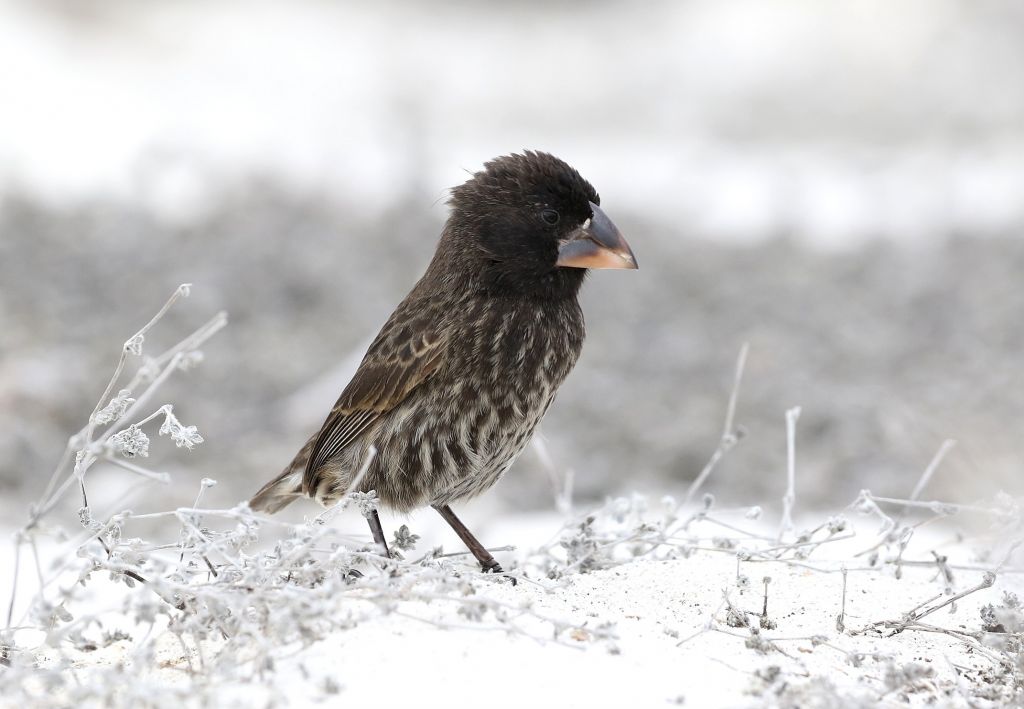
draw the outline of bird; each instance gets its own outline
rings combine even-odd
[[[500,479],[524,449],[580,354],[586,332],[578,294],[590,269],[638,269],[630,245],[601,207],[598,192],[574,167],[546,152],[526,150],[492,159],[450,193],[448,217],[427,270],[386,321],[319,430],[312,435],[282,472],[249,500],[251,510],[272,513],[305,496],[329,508],[351,492],[376,493],[376,503],[401,513],[429,505],[439,512],[473,554],[484,572],[503,573],[502,567],[453,512],[451,505],[483,493]],[[385,556],[391,556],[375,504],[364,510],[374,540]]]

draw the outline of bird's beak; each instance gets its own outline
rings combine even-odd
[[[637,262],[628,244],[614,224],[600,207],[590,202],[592,216],[560,246],[556,266],[592,269],[638,269]]]

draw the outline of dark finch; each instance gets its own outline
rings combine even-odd
[[[598,193],[574,168],[547,153],[529,152],[496,158],[451,193],[451,212],[428,270],[386,322],[320,430],[304,445],[290,465],[250,500],[252,509],[275,512],[300,496],[310,496],[326,507],[348,492],[375,490],[381,503],[402,512],[430,504],[447,520],[486,570],[501,571],[500,566],[451,511],[450,503],[477,495],[492,486],[520,454],[579,356],[584,338],[584,319],[576,297],[588,269],[634,269],[638,267],[628,244],[599,206]],[[387,547],[376,512],[369,519],[375,541]],[[354,479],[370,455],[371,445],[377,452],[360,480]]]

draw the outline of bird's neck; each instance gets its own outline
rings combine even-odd
[[[575,301],[587,272],[583,269],[555,267],[541,272],[521,269],[516,265],[503,262],[486,260],[481,265],[475,284],[477,292],[487,296],[498,297],[524,298],[553,304],[565,301]]]

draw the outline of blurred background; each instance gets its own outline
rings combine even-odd
[[[723,461],[708,489],[735,502],[778,500],[784,488],[786,408],[803,406],[798,432],[798,500],[820,506],[850,502],[859,489],[905,497],[944,438],[959,440],[925,496],[964,500],[1024,489],[1024,293],[1024,6],[1015,0],[701,1],[395,2],[391,3],[77,0],[0,1],[0,500],[12,509],[38,497],[70,434],[83,425],[109,377],[123,341],[146,322],[180,282],[194,283],[193,293],[146,341],[154,354],[224,308],[232,321],[205,349],[204,365],[174,378],[159,397],[207,439],[188,456],[155,436],[148,465],[176,473],[176,486],[160,492],[161,506],[190,503],[203,475],[220,480],[206,502],[231,506],[278,471],[322,420],[375,332],[426,266],[446,215],[446,192],[491,157],[531,147],[565,158],[593,183],[639,258],[640,272],[594,274],[584,289],[589,343],[542,429],[557,473],[573,469],[578,503],[635,490],[678,494],[698,473],[718,442],[737,354],[745,340],[751,348],[736,419],[749,434]],[[535,451],[527,451],[484,504],[520,510],[552,506],[550,478]],[[96,470],[124,486],[127,473]]]

